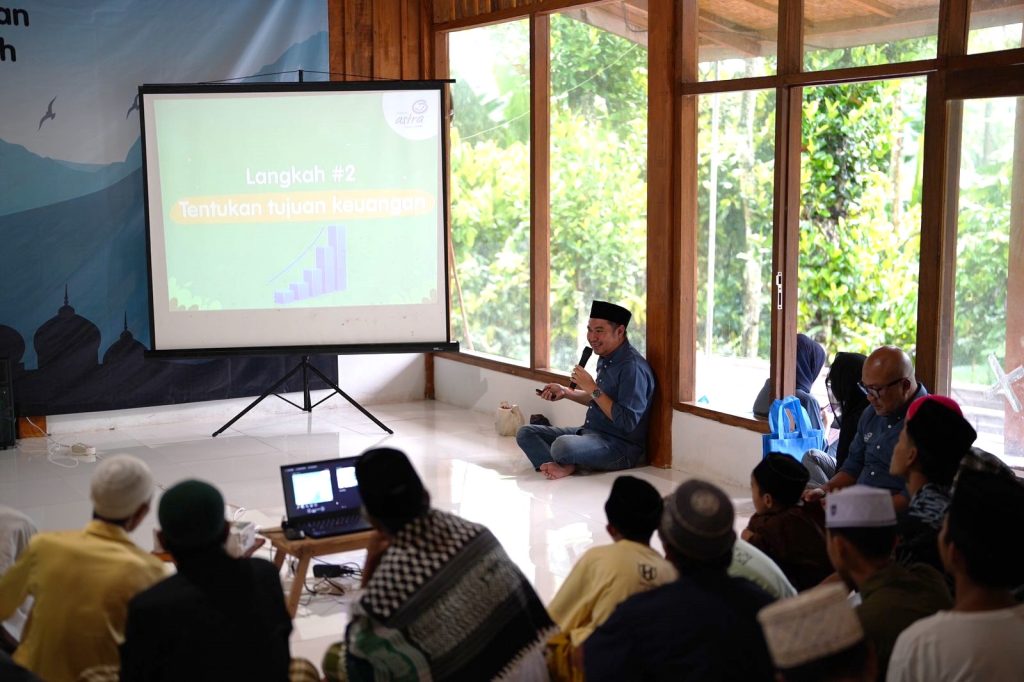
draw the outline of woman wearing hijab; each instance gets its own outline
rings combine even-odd
[[[794,393],[807,412],[813,429],[823,429],[821,418],[821,409],[817,401],[810,393],[813,384],[824,365],[826,354],[822,346],[804,334],[797,334],[796,370],[796,389]],[[753,409],[755,416],[767,417],[772,404],[770,377],[754,400]]]
[[[830,393],[830,401],[834,398],[833,411],[837,405],[839,409],[836,415],[840,428],[835,454],[837,468],[842,466],[847,456],[862,413],[868,405],[867,398],[857,385],[861,378],[862,369],[866,359],[865,354],[840,352],[835,356],[826,379],[826,384]]]

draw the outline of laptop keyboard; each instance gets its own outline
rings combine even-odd
[[[300,527],[308,537],[326,537],[356,530],[365,525],[359,510],[343,515],[303,522]]]

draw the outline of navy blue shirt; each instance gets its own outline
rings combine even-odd
[[[635,595],[620,604],[608,619],[585,640],[583,660],[587,682],[658,680],[678,682],[773,681],[773,669],[761,628],[756,619],[756,612],[774,600],[764,590],[743,578],[729,577],[724,570],[686,574],[672,583]]]
[[[598,358],[596,380],[599,389],[613,400],[612,419],[607,417],[595,401],[591,401],[587,411],[584,428],[623,440],[640,448],[645,448],[649,414],[655,383],[653,373],[648,363],[627,340],[610,355]]]
[[[885,416],[878,416],[870,404],[864,411],[860,419],[857,432],[851,443],[848,457],[840,470],[856,478],[857,483],[874,487],[883,488],[906,494],[905,480],[889,473],[893,451],[903,426],[903,421],[910,404],[918,398],[929,393],[920,383],[917,391],[902,408]]]

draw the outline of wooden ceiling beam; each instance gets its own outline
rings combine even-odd
[[[878,0],[848,0],[852,4],[860,7],[872,13],[882,17],[891,18],[897,15],[896,9]]]
[[[699,36],[723,47],[734,49],[747,56],[761,56],[762,52],[761,42],[728,29],[724,29],[717,25],[709,22],[702,16],[699,22]]]

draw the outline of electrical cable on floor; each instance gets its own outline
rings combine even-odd
[[[47,460],[52,464],[66,468],[77,468],[81,462],[91,463],[101,461],[104,456],[98,453],[96,448],[80,443],[70,445],[59,441],[28,417],[24,417],[25,421],[39,432],[46,441],[47,445]],[[230,513],[230,521],[235,522],[249,510],[245,507],[225,501],[225,505]],[[154,480],[154,485],[163,492],[167,491],[167,486],[160,482]],[[84,450],[83,454],[76,454],[73,449],[77,446],[81,446]],[[60,450],[66,450],[68,454],[63,454]]]

